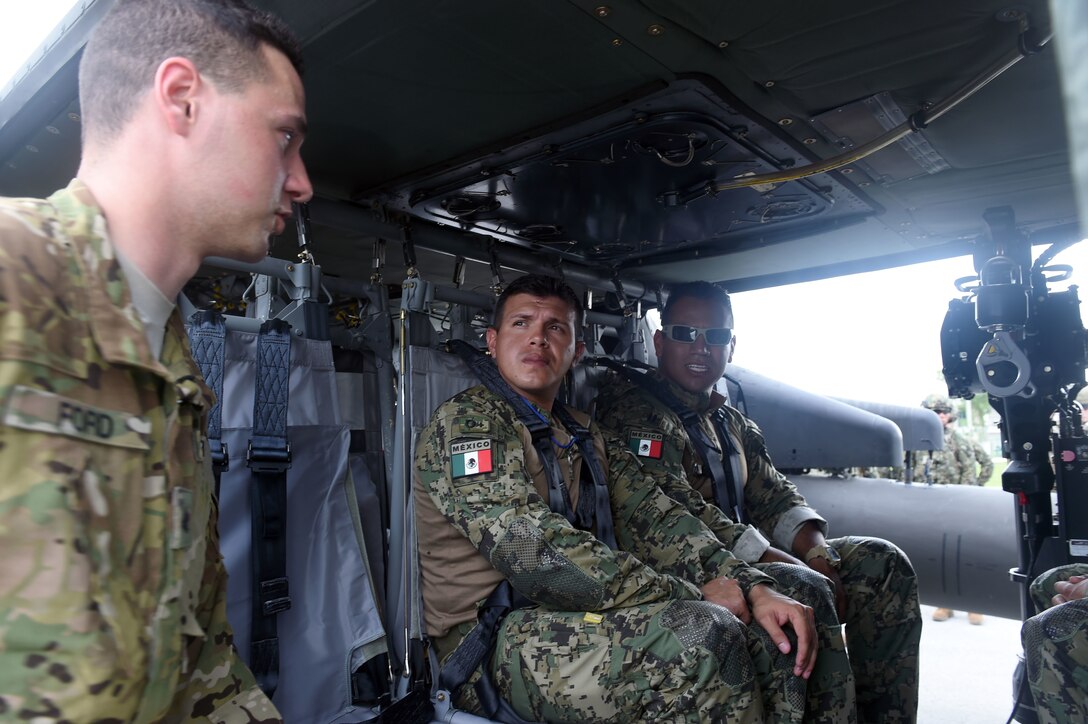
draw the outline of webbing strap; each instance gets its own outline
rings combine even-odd
[[[721,447],[715,446],[702,427],[699,415],[682,402],[663,385],[654,383],[645,373],[637,371],[611,359],[600,357],[592,361],[615,371],[653,396],[678,416],[704,468],[711,476],[715,504],[730,515],[735,522],[746,522],[743,512],[743,493],[737,486],[739,461],[728,432],[717,422],[720,418],[724,423],[724,413],[721,409],[715,412],[715,429],[720,439]],[[728,459],[728,468],[722,464]]]
[[[743,480],[740,469],[740,458],[733,444],[724,410],[718,408],[712,417],[712,423],[719,440],[721,453],[719,463],[729,463],[722,471],[723,485],[714,485],[715,500],[721,510],[733,509],[736,516],[735,521],[741,523],[747,523],[746,516],[744,512],[744,495],[743,486],[740,481]],[[708,446],[706,457],[713,458],[712,451]],[[724,508],[722,504],[727,504],[731,508]],[[721,496],[724,488],[725,496]]]
[[[276,615],[291,608],[286,570],[287,499],[286,491],[287,470],[290,466],[291,454],[287,433],[290,360],[290,325],[280,320],[268,320],[261,325],[259,334],[252,434],[247,455],[247,463],[251,471],[250,499],[252,527],[251,536],[252,602],[250,666],[262,690],[271,698],[277,688],[279,671],[279,654]]]
[[[508,581],[503,581],[492,592],[479,609],[477,625],[468,633],[444,664],[440,676],[440,684],[442,688],[454,692],[461,687],[493,648],[501,621],[509,611],[532,603],[528,599],[514,591]]]
[[[194,313],[189,319],[188,334],[194,358],[200,368],[205,381],[214,392],[215,402],[209,414],[208,425],[208,443],[213,465],[216,498],[219,497],[222,472],[229,470],[229,455],[226,444],[222,440],[222,413],[225,341],[226,327],[224,317],[214,310],[204,310]]]
[[[527,724],[499,694],[487,663],[488,656],[495,646],[502,621],[510,611],[532,605],[532,601],[517,592],[508,581],[503,580],[492,592],[481,606],[478,615],[478,623],[460,643],[443,665],[439,679],[440,687],[455,694],[477,668],[481,668],[481,677],[474,685],[485,716],[505,724]]]
[[[585,468],[587,468],[593,485],[593,496],[587,495],[588,491],[583,491],[579,499],[577,515],[580,526],[585,529],[595,526],[595,536],[613,550],[618,549],[611,512],[611,501],[604,468],[596,452],[590,430],[578,422],[563,405],[556,401],[553,405],[553,413],[573,436],[580,450]]]

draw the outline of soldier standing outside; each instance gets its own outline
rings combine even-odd
[[[881,539],[856,537],[826,539],[827,524],[772,463],[757,425],[732,407],[714,390],[735,350],[734,321],[729,296],[723,289],[705,281],[674,286],[662,314],[663,328],[653,335],[659,368],[637,383],[634,377],[603,385],[596,406],[601,425],[617,431],[638,453],[643,466],[659,471],[666,493],[702,520],[737,557],[762,569],[763,564],[791,564],[808,567],[828,578],[834,586],[840,620],[845,623],[850,660],[856,685],[859,722],[914,721],[917,712],[918,654],[921,626],[916,577],[908,559],[897,547]],[[644,448],[642,440],[657,442]]]
[[[922,402],[922,406],[935,412],[942,422],[944,434],[944,449],[931,451],[925,455],[917,455],[914,462],[913,479],[918,482],[949,485],[984,485],[993,472],[993,462],[989,454],[981,444],[952,427],[957,417],[948,398],[935,394],[929,396]],[[938,622],[946,621],[954,615],[954,610],[947,608],[936,608],[931,619]],[[968,618],[971,625],[981,625],[984,621],[984,615],[969,611]]]
[[[547,276],[529,275],[515,280],[498,299],[493,326],[487,330],[487,347],[508,390],[494,391],[495,382],[471,388],[441,404],[420,436],[415,460],[415,497],[426,626],[446,676],[457,665],[472,671],[469,683],[453,693],[460,707],[480,712],[484,677],[518,717],[539,721],[764,721],[801,721],[805,682],[816,664],[813,610],[775,591],[772,579],[733,557],[700,522],[658,490],[619,441],[607,438],[584,414],[566,408],[554,399],[566,373],[585,348],[576,336],[584,316],[578,298],[568,286]],[[496,622],[486,614],[504,580],[522,600]],[[517,414],[522,406],[547,425],[541,449]],[[466,638],[495,644],[487,653],[465,659]],[[606,485],[602,502],[589,456],[600,462]],[[782,627],[797,635],[795,657]],[[592,452],[585,453],[576,436],[592,441]],[[495,633],[473,639],[489,624]],[[545,466],[558,469],[550,479]]]
[[[1072,564],[1050,570],[1036,578],[1030,589],[1039,614],[1028,619],[1022,627],[1022,641],[1024,646],[1028,679],[1040,724],[1059,724],[1088,721],[1088,564]]]
[[[279,715],[232,647],[226,612],[226,573],[219,550],[205,422],[213,398],[192,358],[175,299],[205,256],[215,254],[252,262],[267,254],[269,235],[283,230],[294,201],[306,201],[313,193],[298,151],[306,126],[298,44],[281,21],[238,0],[117,0],[97,27],[82,56],[79,79],[84,151],[76,180],[47,199],[0,199],[0,546],[0,711],[15,720],[277,722]]]

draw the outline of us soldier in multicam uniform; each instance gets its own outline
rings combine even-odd
[[[1030,590],[1039,614],[1027,620],[1022,629],[1028,679],[1040,724],[1072,724],[1088,721],[1088,564],[1073,564],[1052,569],[1035,579]]]
[[[983,446],[955,429],[952,424],[956,420],[956,415],[948,398],[941,395],[930,395],[922,402],[922,406],[935,412],[942,422],[944,434],[943,448],[925,453],[916,453],[914,458],[913,477],[914,482],[949,485],[984,485],[993,472],[993,460]],[[953,609],[941,607],[934,610],[932,620],[939,622],[946,621],[954,615]],[[984,621],[984,615],[969,611],[968,620],[971,625],[981,625]]]
[[[674,287],[661,317],[665,329],[654,334],[659,366],[650,378],[700,414],[705,432],[722,448],[710,419],[715,411],[723,408],[734,449],[738,451],[744,514],[753,524],[738,524],[713,504],[712,484],[678,415],[640,386],[621,378],[602,385],[595,409],[602,426],[613,428],[632,444],[651,436],[661,440],[660,450],[649,449],[638,458],[647,469],[657,469],[667,494],[684,505],[714,531],[735,556],[762,569],[766,563],[804,565],[830,579],[834,586],[840,620],[845,623],[850,660],[856,685],[858,720],[864,722],[914,721],[917,712],[918,654],[921,625],[915,574],[907,557],[895,546],[881,539],[854,537],[825,540],[827,525],[786,478],[774,468],[757,425],[732,408],[713,388],[722,375],[735,347],[732,310],[728,295],[716,285],[699,282]]]
[[[118,0],[101,22],[82,57],[80,79],[84,147],[77,180],[47,199],[0,199],[0,595],[0,718],[13,720],[270,722],[281,718],[234,650],[226,613],[226,574],[219,550],[209,455],[205,443],[206,416],[213,399],[189,353],[185,331],[173,301],[205,255],[216,254],[252,261],[267,253],[268,234],[285,224],[292,200],[304,200],[312,194],[297,148],[304,114],[297,45],[281,22],[236,0]]]
[[[673,721],[698,722],[801,721],[805,700],[805,683],[816,663],[813,610],[774,591],[772,579],[731,556],[700,522],[658,490],[620,443],[590,426],[597,455],[605,466],[618,551],[548,507],[548,486],[540,457],[509,401],[478,385],[442,404],[420,436],[415,461],[415,498],[426,628],[441,660],[446,661],[476,625],[478,605],[505,579],[533,605],[511,611],[502,621],[495,650],[484,658],[499,692],[520,717],[536,721]],[[554,399],[564,375],[585,347],[575,336],[582,319],[581,305],[569,287],[551,278],[529,275],[513,282],[498,300],[494,326],[487,331],[488,347],[502,377],[549,425],[572,510],[593,490],[570,434],[553,415]],[[480,710],[472,685],[464,685],[454,699],[463,709]],[[783,626],[796,633],[796,657],[791,652]],[[587,416],[571,411],[582,425],[589,425]],[[834,606],[828,591],[825,606]]]

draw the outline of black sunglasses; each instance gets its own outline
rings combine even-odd
[[[689,344],[695,342],[699,335],[703,335],[707,346],[724,346],[729,344],[733,336],[732,328],[702,328],[679,324],[671,324],[663,326],[663,332],[671,339],[675,341]]]

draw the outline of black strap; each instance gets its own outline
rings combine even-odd
[[[584,467],[588,470],[589,477],[593,484],[593,496],[588,495],[588,491],[583,490],[580,496],[577,513],[578,523],[584,530],[594,526],[597,538],[614,550],[618,549],[611,512],[611,500],[603,465],[597,455],[592,436],[588,428],[580,424],[563,405],[556,401],[553,405],[553,413],[574,437],[581,453]]]
[[[494,647],[501,621],[513,609],[531,605],[531,601],[514,590],[508,581],[503,581],[492,592],[480,607],[477,624],[464,638],[443,665],[440,677],[440,685],[446,690],[454,692],[462,686]]]
[[[699,415],[676,397],[667,387],[650,379],[648,375],[609,358],[599,357],[592,362],[613,370],[640,387],[667,407],[678,416],[704,468],[711,476],[715,504],[730,515],[735,522],[746,522],[743,512],[743,491],[739,490],[737,483],[739,479],[739,459],[725,424],[724,410],[718,409],[713,417],[714,425],[721,447],[714,445],[702,427]],[[723,460],[728,460],[729,466],[723,465]]]
[[[280,320],[268,320],[261,325],[258,341],[258,360],[254,399],[253,430],[247,455],[247,463],[252,473],[250,493],[252,526],[251,535],[252,608],[250,666],[262,690],[271,698],[277,688],[279,671],[279,653],[276,615],[291,608],[286,570],[287,473],[291,460],[291,451],[287,436],[287,420],[290,362],[290,325]]]
[[[225,339],[226,329],[224,317],[214,310],[203,310],[195,313],[189,318],[188,333],[193,356],[201,370],[202,376],[215,395],[215,402],[209,414],[208,425],[208,443],[213,465],[215,484],[215,496],[219,497],[222,472],[229,470],[229,456],[227,446],[222,440],[222,413]]]
[[[381,712],[377,717],[365,720],[370,724],[430,724],[434,719],[434,707],[428,691],[422,686],[414,686],[404,696],[388,705],[381,708]]]
[[[733,443],[733,439],[729,431],[728,420],[724,409],[719,408],[712,416],[712,423],[719,439],[722,462],[728,463],[724,468],[724,485],[715,487],[715,496],[717,504],[721,507],[722,503],[720,488],[724,488],[726,495],[726,503],[734,507],[737,516],[736,521],[742,523],[748,523],[744,505],[743,477],[740,470],[740,457]]]
[[[475,688],[483,713],[487,718],[507,724],[527,724],[499,694],[490,671],[488,659],[496,644],[499,629],[504,618],[510,611],[532,605],[532,601],[517,592],[505,579],[492,591],[479,610],[477,624],[460,643],[443,665],[439,679],[440,686],[454,695],[478,667],[481,671],[481,676],[476,683]]]

